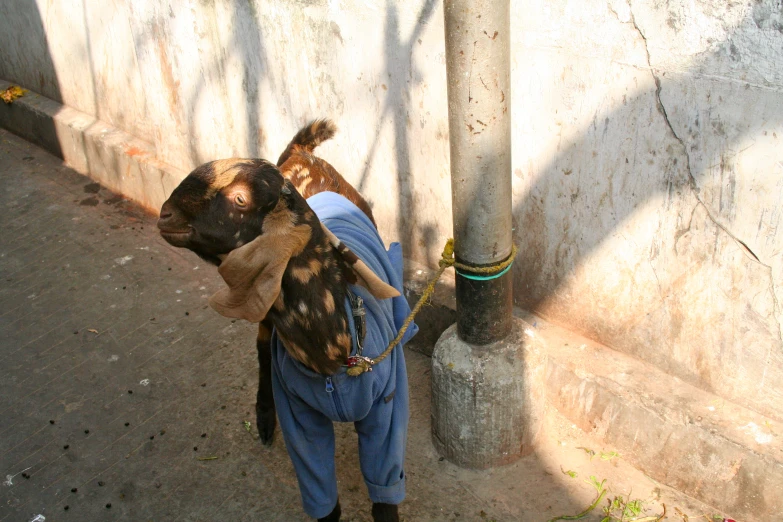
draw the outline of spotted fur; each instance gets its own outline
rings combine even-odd
[[[274,165],[257,160],[238,160],[233,163],[224,160],[199,167],[173,192],[161,211],[169,218],[161,221],[162,235],[173,244],[190,249],[205,259],[222,262],[238,243],[248,244],[259,238],[272,238],[276,247],[285,246],[291,252],[282,276],[279,295],[270,297],[270,307],[264,317],[276,328],[292,356],[318,373],[331,374],[338,370],[349,354],[350,347],[341,342],[350,333],[347,328],[345,308],[333,303],[344,303],[346,296],[345,273],[353,273],[341,258],[349,259],[352,266],[355,256],[347,255],[344,245],[340,251],[331,248],[324,229],[301,195],[296,190],[286,190],[287,183]],[[244,209],[228,199],[237,184],[242,186]],[[190,230],[189,237],[171,236],[173,223],[181,231]],[[225,265],[220,270],[229,285],[230,281],[224,273]],[[317,313],[322,319],[318,321],[311,320]]]
[[[370,207],[366,201],[339,173],[330,163],[312,154],[314,149],[323,142],[333,137],[337,130],[336,125],[331,121],[324,118],[312,121],[298,131],[278,160],[277,164],[283,176],[290,181],[303,197],[307,198],[318,193],[327,191],[338,193],[356,205],[369,217],[373,224],[377,226]]]

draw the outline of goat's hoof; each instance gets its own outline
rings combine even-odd
[[[276,424],[276,416],[274,410],[270,413],[257,413],[257,428],[261,442],[266,446],[272,446]]]
[[[394,504],[380,503],[373,503],[372,510],[373,522],[399,522],[398,506]]]
[[[274,431],[273,429],[268,433],[264,433],[261,431],[259,431],[261,441],[264,446],[271,447],[273,443],[274,439]]]

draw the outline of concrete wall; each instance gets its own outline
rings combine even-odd
[[[783,419],[783,216],[783,8],[780,1],[674,0],[512,0],[512,107],[514,140],[513,183],[515,238],[521,253],[514,269],[516,301],[549,319],[651,363],[702,388],[778,419]],[[402,240],[408,257],[433,265],[451,228],[442,8],[440,1],[346,0],[57,1],[7,0],[0,4],[0,78],[14,81],[151,142],[160,160],[186,170],[206,160],[230,156],[259,156],[275,159],[295,130],[309,117],[332,117],[342,129],[320,152],[371,200],[384,237]]]
[[[516,296],[520,303],[622,351],[628,352],[707,390],[778,418],[783,414],[783,343],[781,337],[783,286],[783,32],[781,2],[676,1],[672,2],[542,2],[528,5],[524,16],[515,19],[520,45],[515,60],[515,217],[525,262],[516,271]]]

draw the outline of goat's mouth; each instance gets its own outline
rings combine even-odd
[[[191,236],[192,230],[190,229],[181,230],[171,229],[160,229],[160,233],[163,238],[170,244],[174,246],[180,247],[184,247],[188,242]]]

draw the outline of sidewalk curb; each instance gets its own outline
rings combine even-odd
[[[63,159],[68,166],[106,187],[131,199],[157,215],[159,208],[187,173],[157,160],[154,145],[113,127],[89,115],[60,104],[29,90],[25,95],[10,104],[0,103],[0,126]],[[0,79],[0,90],[6,89],[10,83]]]
[[[514,313],[533,326],[532,333],[540,338],[547,348],[546,381],[548,404],[590,436],[606,444],[603,448],[592,448],[598,454],[602,451],[618,451],[624,459],[653,479],[747,522],[778,520],[783,510],[783,424],[697,388],[640,360],[589,340],[526,312],[517,309]],[[453,279],[440,281],[426,316],[417,322],[426,338],[424,348],[439,337],[442,325],[448,326],[456,320]],[[414,304],[434,272],[412,262],[406,262],[405,295]],[[431,348],[418,350],[431,356]]]
[[[783,424],[697,388],[642,361],[579,337],[563,329],[539,322],[539,334],[545,338],[549,351],[547,374],[548,401],[579,428],[607,444],[606,450],[620,451],[622,457],[653,479],[743,520],[771,521],[781,516],[783,505]]]

